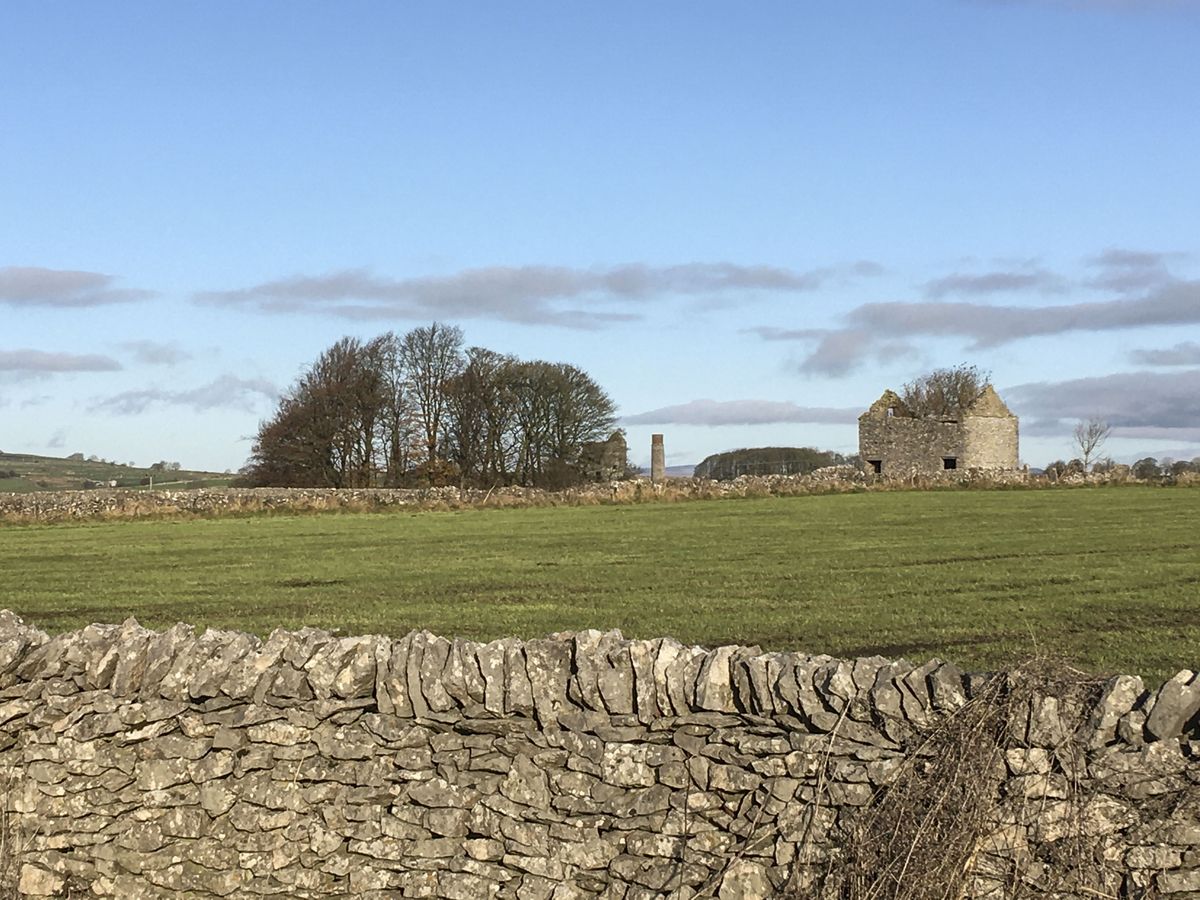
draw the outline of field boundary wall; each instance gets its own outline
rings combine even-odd
[[[150,516],[250,514],[263,512],[356,511],[490,507],[521,507],[783,496],[880,490],[958,488],[1042,488],[1137,483],[1127,472],[1074,474],[1054,480],[1020,471],[989,471],[965,469],[907,478],[880,479],[849,466],[837,466],[802,475],[748,475],[725,481],[674,477],[656,485],[645,479],[588,484],[560,491],[515,486],[487,489],[448,487],[406,488],[231,488],[180,490],[87,490],[54,492],[0,493],[0,522],[45,522]],[[1178,484],[1200,484],[1200,475],[1182,475]]]
[[[20,896],[168,897],[577,898],[865,896],[871,878],[908,878],[950,859],[965,896],[1200,897],[1200,678],[1187,669],[1154,691],[1130,675],[1103,680],[1012,673],[964,674],[950,664],[767,653],[753,647],[701,648],[594,631],[479,643],[418,632],[399,638],[277,631],[267,638],[179,625],[156,633],[131,620],[50,636],[0,611],[0,777],[9,868]],[[887,843],[907,833],[914,842],[897,848]]]

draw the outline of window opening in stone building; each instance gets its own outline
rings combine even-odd
[[[943,470],[955,470],[957,467],[957,459],[954,457],[945,457],[943,460]]]
[[[894,417],[895,413],[895,407],[888,407],[886,411],[887,418]]]
[[[868,460],[868,462],[871,466],[875,474],[882,474],[882,461],[878,459],[874,459],[872,460]]]

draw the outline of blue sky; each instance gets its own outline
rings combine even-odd
[[[581,366],[611,393],[625,419],[636,463],[648,461],[650,432],[665,432],[669,463],[691,463],[724,448],[783,444],[855,450],[855,416],[880,394],[934,367],[969,362],[984,368],[1022,421],[1022,459],[1034,466],[1071,454],[1071,426],[1095,414],[1117,426],[1107,450],[1119,458],[1200,456],[1200,123],[1194,94],[1200,81],[1200,2],[1005,0],[815,3],[56,3],[9,1],[0,6],[0,450],[61,455],[77,451],[144,465],[163,458],[217,470],[241,466],[256,428],[298,373],[339,336],[402,332],[435,319],[460,324],[469,344]]]

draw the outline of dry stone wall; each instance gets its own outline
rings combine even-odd
[[[1200,678],[1186,670],[1153,692],[1132,676],[1115,678],[1080,692],[1018,691],[1008,676],[965,675],[949,664],[765,653],[749,647],[700,648],[593,631],[482,644],[419,632],[398,639],[277,631],[267,638],[179,625],[158,633],[130,621],[50,636],[0,611],[0,772],[11,860],[21,897],[380,897],[487,898],[818,897],[831,894],[862,851],[872,816],[917,775],[937,794],[960,753],[933,754],[939,728],[1006,702],[1002,716],[971,720],[1004,724],[980,770],[954,776],[986,801],[960,870],[970,873],[964,896],[1200,897],[1200,811],[1198,807]]]

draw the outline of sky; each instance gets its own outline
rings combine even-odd
[[[401,333],[435,320],[460,325],[469,345],[583,367],[615,400],[635,463],[648,464],[651,432],[664,433],[668,465],[692,464],[722,449],[776,445],[856,451],[856,417],[881,394],[938,367],[969,363],[985,371],[1021,422],[1021,459],[1033,467],[1073,455],[1071,429],[1081,418],[1102,417],[1115,428],[1105,451],[1118,459],[1200,457],[1200,0],[944,0],[726,3],[258,2],[6,2],[0,5],[0,450],[238,470],[259,426],[300,373],[338,337]]]

